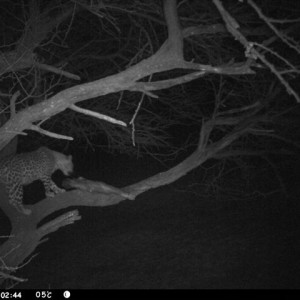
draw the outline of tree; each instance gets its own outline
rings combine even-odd
[[[295,131],[286,136],[286,129],[292,127],[299,116],[299,94],[297,90],[299,48],[297,32],[299,21],[296,8],[287,15],[286,10],[278,11],[275,2],[267,1],[259,6],[252,0],[243,2],[231,1],[223,3],[219,0],[207,1],[92,1],[31,1],[15,3],[7,1],[1,2],[3,15],[2,52],[0,60],[1,82],[1,115],[3,124],[0,130],[0,149],[4,149],[17,135],[25,138],[20,142],[26,144],[27,131],[33,131],[57,141],[72,141],[85,140],[87,145],[94,145],[99,135],[99,127],[107,139],[109,149],[137,153],[141,151],[157,157],[161,155],[175,156],[181,150],[190,150],[190,155],[179,164],[166,171],[124,188],[134,198],[147,190],[171,183],[212,158],[218,159],[251,155],[262,155],[268,152],[291,155],[293,151],[289,148],[282,149],[282,141],[294,148],[298,146]],[[33,212],[31,216],[21,215],[9,205],[4,187],[1,187],[1,207],[10,220],[13,228],[9,237],[1,246],[2,278],[11,278],[16,281],[23,280],[11,275],[31,254],[40,243],[45,241],[44,236],[80,219],[78,211],[72,210],[37,228],[38,224],[47,216],[55,211],[72,206],[104,206],[116,204],[126,199],[119,195],[101,193],[101,183],[79,179],[67,181],[65,184],[78,189],[57,195],[54,199],[46,199],[30,207]],[[171,143],[170,136],[172,130],[185,127],[191,134],[188,139],[179,141],[179,146]],[[290,113],[298,109],[298,114],[291,119]]]

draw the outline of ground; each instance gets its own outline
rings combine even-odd
[[[49,240],[36,250],[39,254],[32,262],[21,270],[18,275],[29,278],[28,282],[18,285],[18,288],[52,289],[57,288],[82,289],[121,288],[300,288],[300,260],[299,256],[300,244],[300,223],[299,218],[300,206],[297,201],[296,183],[289,199],[283,199],[279,194],[263,199],[234,200],[227,198],[216,201],[181,190],[195,179],[196,173],[192,173],[175,183],[143,194],[134,201],[125,201],[119,205],[95,209],[79,208],[82,220],[71,226],[65,227],[49,236]],[[156,172],[154,164],[146,164],[145,160],[134,162],[127,159],[122,160],[114,159],[109,166],[101,167],[101,175],[111,184],[127,185]],[[93,176],[92,171],[87,166],[81,175],[86,176]]]

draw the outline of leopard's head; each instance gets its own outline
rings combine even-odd
[[[72,174],[73,172],[73,168],[72,155],[67,156],[65,155],[61,155],[56,161],[56,169],[60,169],[64,174],[64,175],[68,176]]]

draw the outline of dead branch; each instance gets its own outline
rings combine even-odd
[[[168,0],[164,2],[165,15],[168,26],[169,35],[167,39],[156,53],[150,57],[141,61],[135,65],[120,73],[95,81],[75,86],[60,92],[54,96],[42,102],[22,110],[8,120],[0,130],[0,150],[15,136],[16,132],[22,132],[27,129],[31,129],[33,123],[49,118],[71,107],[78,102],[120,91],[136,89],[137,81],[153,74],[178,68],[196,70],[195,75],[191,75],[190,79],[192,80],[205,73],[242,74],[253,74],[254,72],[251,68],[251,63],[239,64],[232,63],[228,65],[218,66],[212,66],[188,62],[184,60],[182,52],[183,39],[178,19],[175,0]],[[168,87],[172,86],[169,82],[162,83],[156,82],[156,86],[160,86],[166,83]],[[174,81],[173,86],[182,82],[183,81]]]
[[[127,125],[125,122],[121,121],[103,114],[102,114],[85,109],[79,107],[73,104],[73,105],[70,106],[70,110],[71,109],[77,112],[87,115],[95,117],[99,119],[104,120],[111,123],[126,127]]]
[[[232,17],[219,0],[212,0],[218,9],[225,23],[228,30],[245,48],[245,56],[248,57],[252,60],[256,60],[258,59],[264,63],[274,75],[278,78],[281,83],[286,89],[287,92],[295,98],[298,103],[300,103],[300,98],[296,91],[292,88],[288,81],[283,77],[280,71],[276,69],[275,65],[268,60],[265,56],[256,49],[257,43],[250,42],[240,31],[238,22]],[[284,43],[295,50],[300,55],[300,49],[289,42],[287,38],[285,37],[283,32],[279,32],[269,19],[267,18],[253,1],[249,0],[248,2],[255,10],[258,14],[265,22],[276,34]],[[296,65],[291,67],[291,71],[295,72],[297,69]],[[283,61],[287,61],[285,59],[281,57]],[[264,45],[263,48],[267,48]],[[270,50],[271,54],[272,52],[271,48]],[[280,55],[276,53],[276,56]]]
[[[100,182],[94,182],[81,178],[75,180],[67,181],[66,186],[78,188],[72,191],[62,193],[57,195],[53,198],[47,198],[34,205],[26,205],[32,212],[30,216],[24,215],[18,211],[10,204],[4,187],[0,185],[0,190],[2,197],[0,202],[0,206],[10,220],[12,225],[12,230],[9,239],[0,246],[0,257],[2,257],[3,263],[11,268],[16,268],[30,255],[41,242],[45,241],[44,236],[55,231],[64,226],[72,224],[81,219],[77,210],[69,211],[39,227],[38,226],[46,217],[55,212],[65,208],[77,206],[87,206],[100,207],[117,204],[129,198],[133,200],[140,194],[157,187],[169,184],[177,180],[202,164],[209,159],[215,157],[240,137],[251,130],[251,129],[259,120],[249,116],[237,124],[233,130],[218,141],[212,144],[207,143],[214,126],[214,121],[203,122],[200,134],[198,146],[194,152],[179,164],[168,170],[155,175],[132,185],[119,189],[107,185]]]

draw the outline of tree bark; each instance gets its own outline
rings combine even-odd
[[[25,206],[33,211],[29,216],[22,214],[9,204],[8,197],[4,186],[0,184],[0,197],[1,195],[0,207],[8,217],[12,226],[12,230],[9,239],[0,246],[0,255],[2,266],[2,270],[8,274],[23,263],[33,252],[38,245],[46,240],[44,236],[59,229],[61,227],[72,224],[81,219],[77,210],[72,210],[40,226],[44,218],[53,213],[62,209],[75,206],[105,206],[117,204],[127,199],[119,194],[107,194],[106,191],[101,192],[101,187],[104,183],[99,183],[80,178],[81,179],[68,181],[69,186],[79,188],[74,190],[61,193],[52,198],[47,198],[36,204]],[[196,168],[210,158],[218,156],[226,148],[242,135],[244,135],[252,126],[256,122],[252,117],[237,126],[237,128],[217,142],[209,145],[206,144],[211,131],[210,124],[203,124],[197,149],[189,156],[179,164],[168,170],[160,173],[122,189],[123,192],[130,194],[133,200],[140,194],[154,188],[172,183],[185,175],[192,170]],[[4,275],[1,282],[6,279]]]

